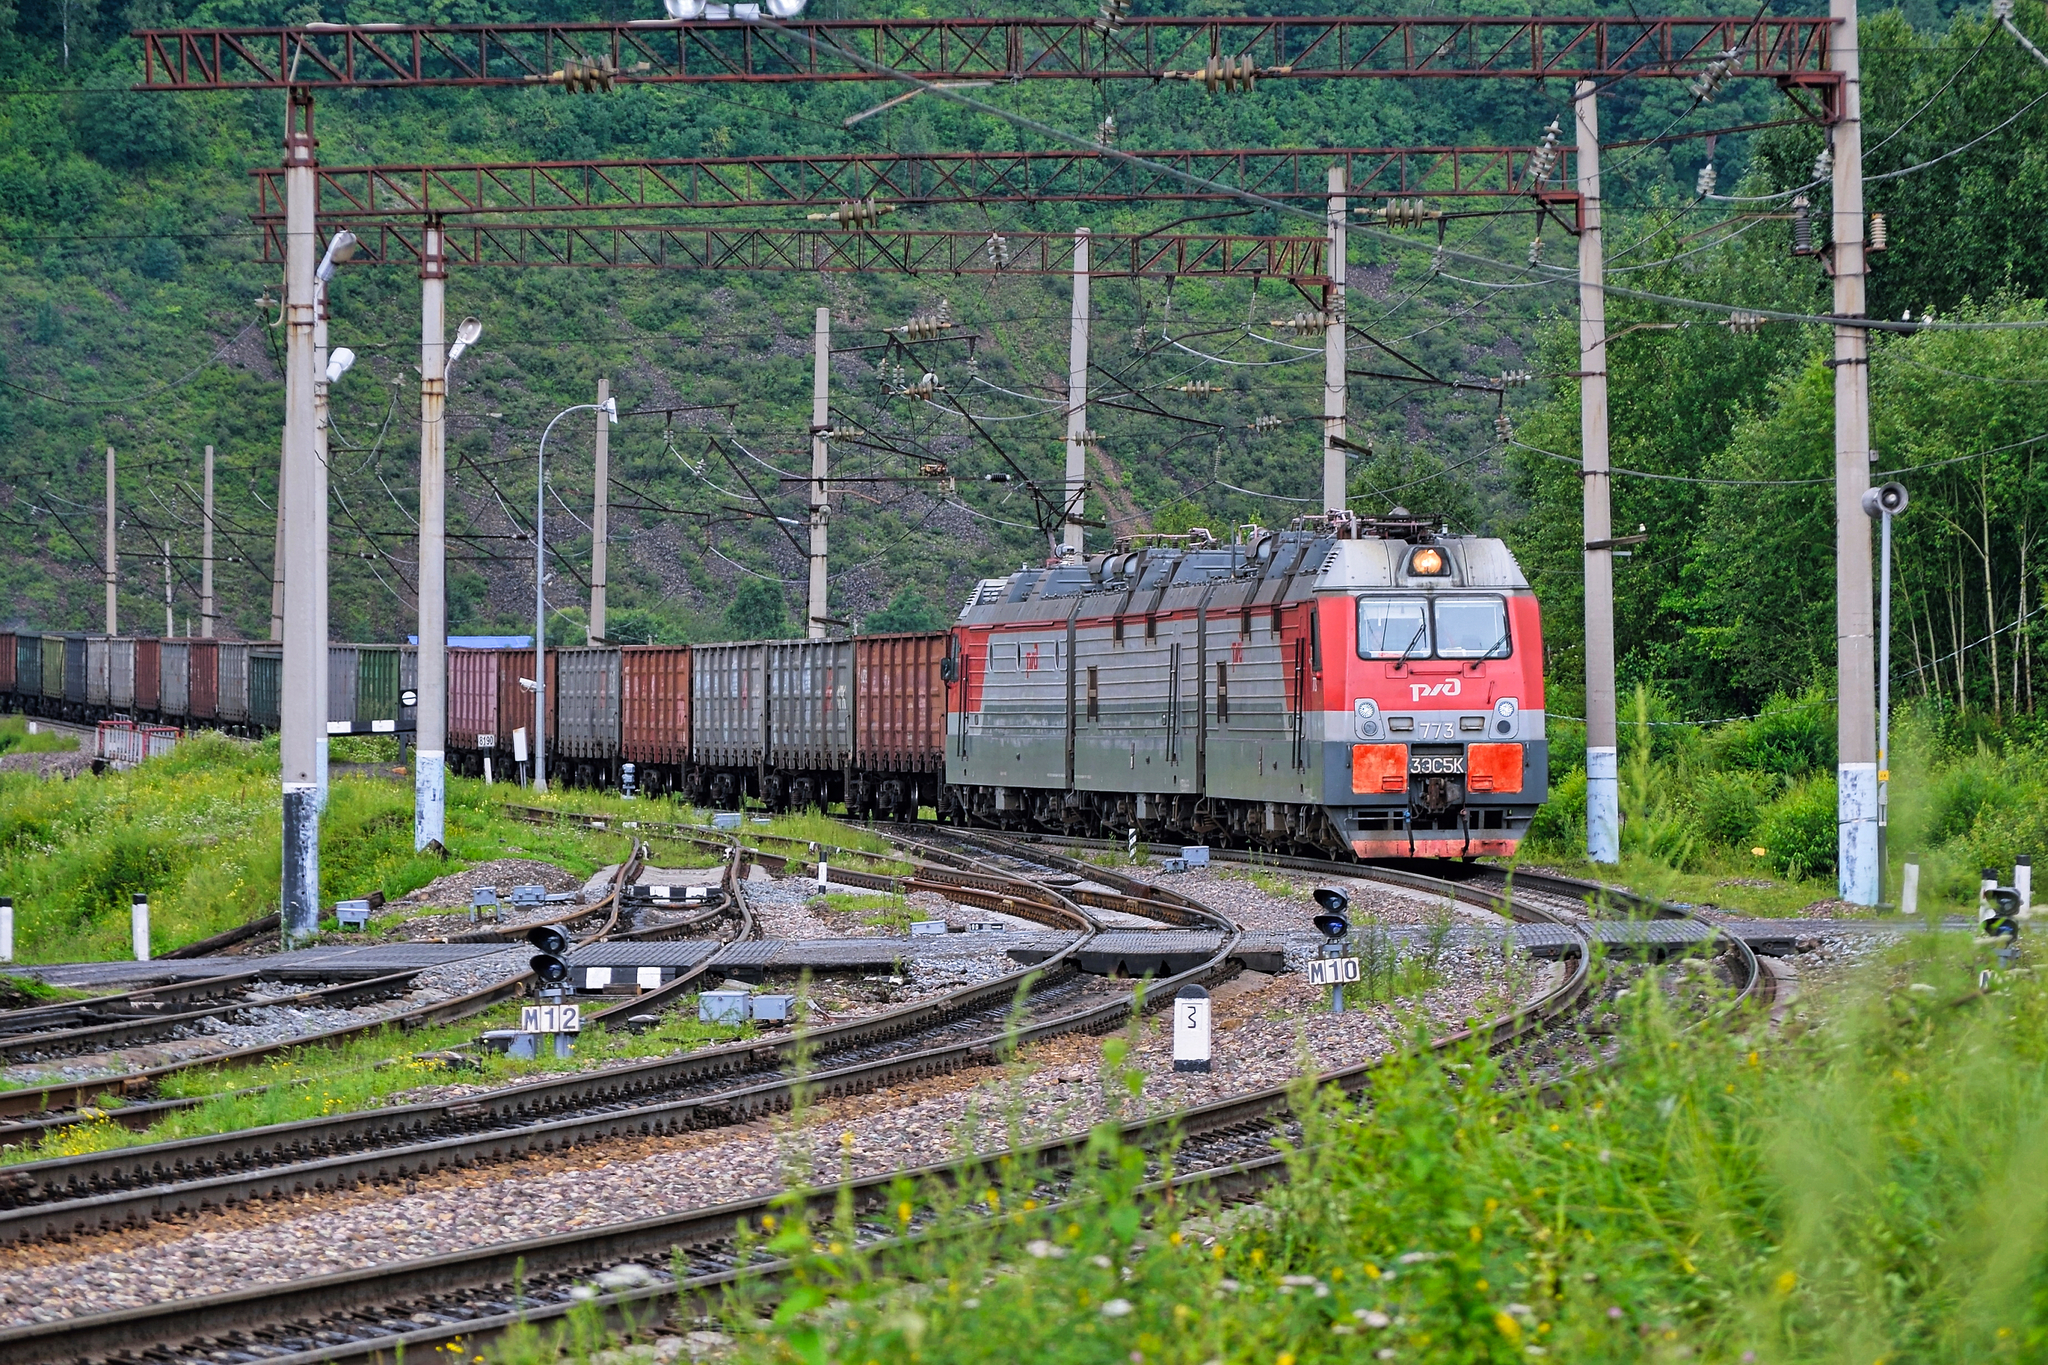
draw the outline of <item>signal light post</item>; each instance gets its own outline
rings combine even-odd
[[[522,1009],[522,1032],[552,1035],[554,1056],[567,1059],[572,1053],[573,1034],[581,1031],[579,1007],[564,1003],[571,968],[564,957],[570,945],[566,934],[556,925],[541,925],[530,929],[524,937],[538,951],[528,962],[539,984],[539,995],[547,1004]]]

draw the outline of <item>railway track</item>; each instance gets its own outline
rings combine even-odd
[[[1044,963],[877,1015],[809,1031],[803,1037],[751,1042],[521,1085],[457,1100],[391,1108],[25,1164],[0,1171],[0,1241],[20,1241],[117,1227],[252,1199],[415,1177],[437,1169],[494,1162],[583,1143],[736,1123],[790,1106],[800,1086],[810,1094],[849,1094],[987,1062],[1002,1048],[1061,1033],[1113,1028],[1129,1015],[1131,996],[1090,992],[1070,961],[1100,926],[1093,914],[1053,889],[967,867],[971,859],[942,848],[919,845],[920,881],[968,898],[992,899],[1080,931],[1076,940]],[[1154,988],[1213,978],[1224,972],[1235,932],[1208,962]],[[1213,928],[1235,928],[1182,898],[1170,906],[1184,918],[1205,916]],[[648,994],[593,1017],[603,1024],[624,1011],[645,1012],[654,996]],[[1163,902],[1133,900],[1129,912],[1158,914]],[[814,1070],[795,1070],[800,1051]]]
[[[30,1142],[54,1128],[101,1116],[129,1127],[144,1129],[170,1113],[205,1103],[208,1096],[154,1102],[145,1098],[165,1077],[194,1069],[246,1063],[306,1047],[332,1044],[392,1027],[407,1031],[469,1018],[525,991],[532,980],[532,972],[520,972],[464,995],[402,1011],[360,1024],[111,1075],[0,1092],[0,1121],[0,1141]],[[638,866],[637,855],[623,865],[607,898],[540,923],[564,923],[615,910],[621,890]],[[266,970],[258,958],[248,973],[128,993],[129,997],[151,993],[204,991],[207,987],[254,980]],[[521,925],[518,933],[503,936],[503,942],[517,942],[530,925]],[[0,1030],[6,1029],[8,1016],[0,1013]]]
[[[778,1197],[770,1195],[686,1212],[125,1311],[0,1330],[0,1362],[135,1356],[166,1362],[218,1361],[222,1345],[253,1359],[379,1361],[456,1342],[467,1350],[518,1322],[546,1324],[585,1304],[615,1318],[645,1317],[680,1298],[705,1302],[739,1277],[772,1277],[786,1267],[743,1252],[740,1230],[757,1225]],[[1233,1195],[1285,1174],[1271,1141],[1288,1120],[1292,1089],[1282,1086],[1125,1125],[1125,1140],[1153,1149],[1175,1143],[1173,1186],[1189,1194]],[[1035,1171],[1037,1200],[1056,1209],[1072,1194],[1069,1178],[1089,1139],[1078,1136],[828,1187],[812,1195],[812,1208],[831,1209],[844,1200],[862,1216],[893,1197],[901,1179],[955,1183],[988,1178],[998,1169]],[[995,836],[973,833],[917,847],[920,858],[974,863],[978,879],[1019,875],[1036,905],[1062,894],[1028,878],[1032,869],[1143,888],[1145,905],[1171,904],[1218,927],[1228,922],[1185,895]],[[1526,1037],[1575,1010],[1591,982],[1591,945],[1582,937],[1571,967],[1544,995],[1482,1025],[1437,1039],[1431,1046],[1444,1050],[1476,1039],[1495,1048]],[[876,1247],[901,1237],[889,1219],[859,1216],[859,1242]],[[1327,1073],[1321,1081],[1352,1093],[1369,1084],[1376,1062]],[[1131,1006],[1127,997],[1096,1014],[1120,1020]],[[1221,953],[1188,978],[1222,967],[1228,953]],[[914,1228],[912,1236],[944,1236],[946,1226]],[[1155,985],[1156,999],[1170,999],[1170,981]]]

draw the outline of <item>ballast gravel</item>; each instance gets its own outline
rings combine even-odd
[[[18,1325],[220,1292],[689,1209],[778,1190],[795,1183],[880,1173],[1035,1136],[1079,1132],[1107,1117],[1129,1118],[1285,1083],[1304,1069],[1351,1065],[1385,1055],[1422,1018],[1440,1032],[1531,989],[1531,967],[1505,974],[1494,954],[1458,952],[1444,960],[1445,979],[1419,998],[1329,1014],[1326,991],[1310,988],[1300,974],[1240,977],[1215,991],[1215,1070],[1209,1074],[1173,1072],[1166,1020],[1153,1015],[1130,1028],[1135,1041],[1121,1069],[1108,1065],[1105,1039],[1070,1035],[1030,1049],[1019,1066],[956,1072],[818,1104],[798,1118],[779,1116],[735,1128],[621,1140],[482,1169],[444,1172],[418,1181],[239,1207],[153,1227],[14,1249],[0,1273],[0,1322]]]

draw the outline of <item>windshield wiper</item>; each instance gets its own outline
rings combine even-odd
[[[1417,629],[1398,656],[1397,662],[1405,662],[1410,656],[1415,645],[1424,635],[1427,623],[1426,616],[1418,619]]]

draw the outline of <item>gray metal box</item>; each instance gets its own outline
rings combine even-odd
[[[372,912],[368,899],[358,899],[338,902],[336,908],[338,927],[366,930]]]
[[[761,994],[750,997],[751,1014],[755,1020],[765,1022],[790,1022],[796,1016],[797,1002],[795,995],[781,994]]]
[[[947,922],[941,919],[911,922],[910,930],[913,937],[932,936],[942,936],[948,932]]]
[[[1181,854],[1187,868],[1205,868],[1211,865],[1209,846],[1183,846]]]
[[[749,1003],[752,998],[751,993],[740,991],[707,991],[699,995],[699,1022],[735,1025],[745,1023],[749,1017]]]

